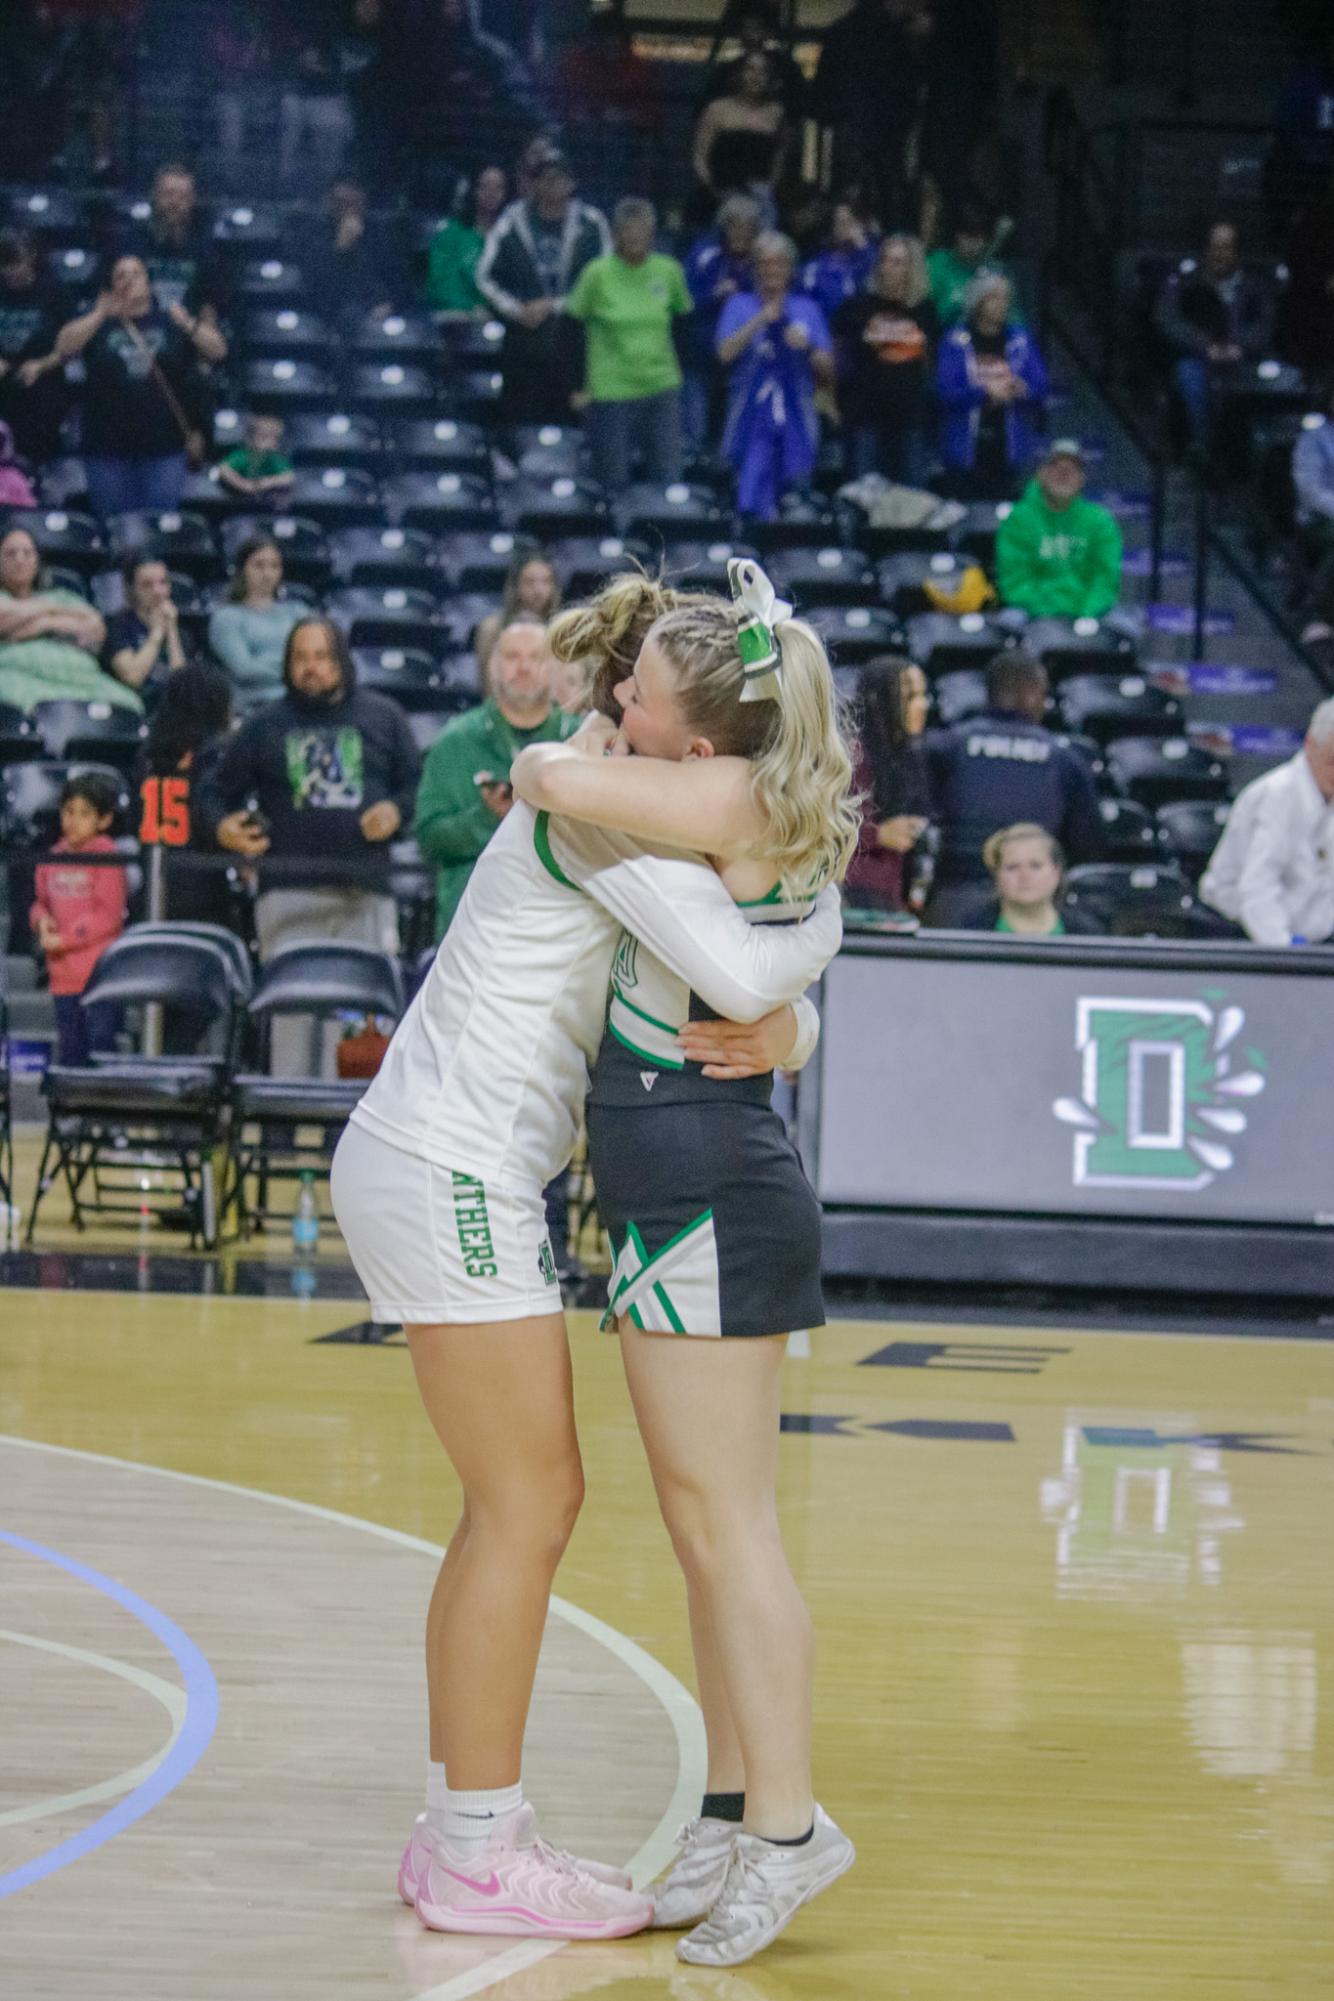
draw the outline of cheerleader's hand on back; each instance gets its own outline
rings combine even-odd
[[[691,1021],[678,1032],[678,1042],[685,1061],[702,1065],[705,1077],[734,1081],[781,1068],[792,1054],[797,1038],[798,1019],[792,1007],[786,1004],[751,1024],[742,1024],[725,1020]]]

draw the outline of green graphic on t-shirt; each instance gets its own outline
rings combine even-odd
[[[348,809],[362,806],[364,786],[364,747],[360,730],[350,726],[289,732],[285,739],[286,766],[295,808]]]

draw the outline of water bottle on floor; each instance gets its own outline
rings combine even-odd
[[[300,1176],[300,1187],[292,1220],[292,1242],[294,1254],[305,1257],[317,1250],[319,1239],[319,1218],[314,1186],[314,1173],[306,1169]]]

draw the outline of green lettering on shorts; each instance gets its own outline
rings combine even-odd
[[[451,1169],[458,1236],[466,1274],[475,1278],[496,1277],[498,1273],[484,1185],[475,1177]]]

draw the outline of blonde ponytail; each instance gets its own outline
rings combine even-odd
[[[588,678],[588,699],[592,707],[619,724],[621,711],[612,694],[614,687],[631,676],[647,633],[658,620],[690,600],[642,571],[633,571],[611,578],[590,600],[557,613],[548,628],[549,647],[557,659],[582,665]]]

